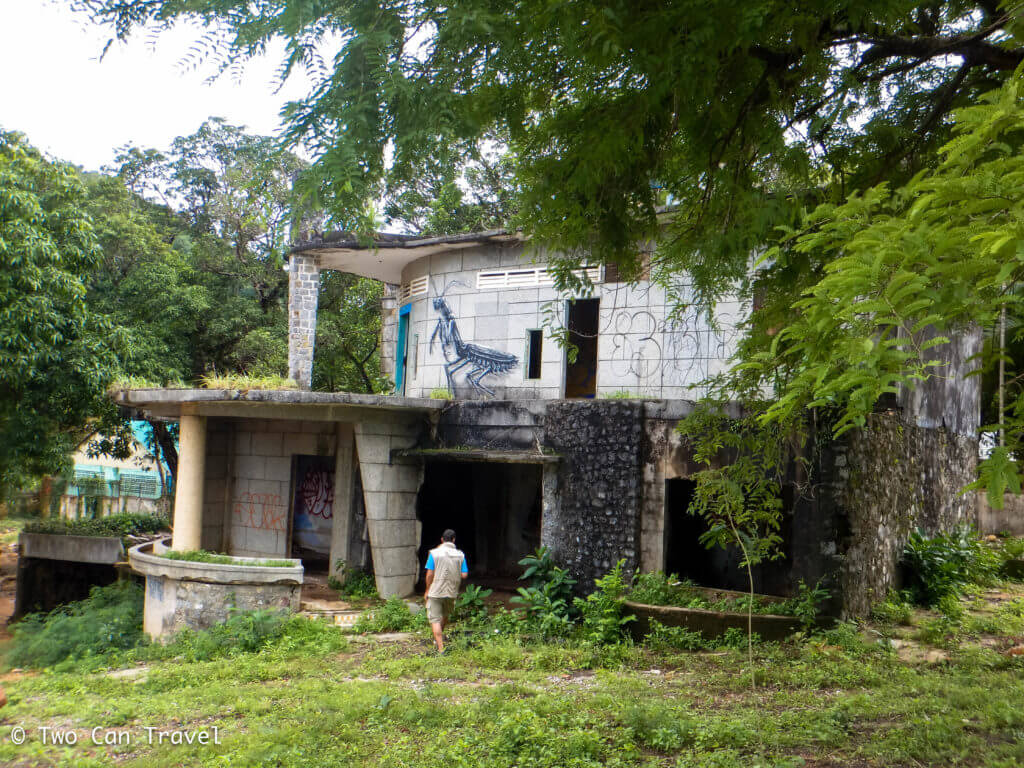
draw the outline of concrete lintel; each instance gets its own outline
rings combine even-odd
[[[20,557],[45,559],[84,563],[113,564],[123,560],[125,552],[120,537],[99,537],[30,533],[20,533],[18,540]]]
[[[396,449],[391,451],[391,459],[418,459],[424,461],[450,461],[516,464],[554,464],[561,461],[562,456],[558,454],[538,453],[534,451],[514,450],[492,450],[450,448],[446,449]]]

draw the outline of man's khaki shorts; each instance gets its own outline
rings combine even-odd
[[[436,598],[428,597],[426,600],[426,608],[428,621],[433,624],[447,620],[453,609],[455,604],[455,598]]]

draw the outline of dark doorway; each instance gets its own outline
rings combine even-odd
[[[701,535],[709,528],[703,517],[688,513],[695,489],[694,481],[684,478],[666,480],[665,500],[665,573],[691,580],[700,586],[745,591],[749,589],[747,570],[741,566],[742,552],[738,546],[707,548],[700,540]],[[782,557],[764,563],[753,568],[754,590],[764,594],[787,595],[793,592],[791,572],[793,487],[782,486],[783,513],[778,534],[782,537]]]
[[[437,461],[427,463],[417,502],[417,515],[423,526],[419,552],[420,588],[423,580],[423,567],[430,549],[439,545],[441,535],[446,528],[453,528],[457,534],[456,545],[465,552],[473,583],[510,586],[521,573],[518,561],[539,546],[541,521],[541,469],[540,465]]]
[[[305,568],[313,570],[328,570],[333,522],[334,483],[335,458],[331,457],[299,455],[294,460],[292,519],[292,556],[301,558]]]
[[[703,517],[688,513],[695,489],[694,481],[684,478],[666,480],[665,499],[665,573],[678,575],[681,579],[689,579],[701,586],[743,590],[748,588],[746,572],[740,569],[741,553],[737,547],[721,548],[717,546],[709,549],[700,541],[700,537],[707,529],[707,524]]]
[[[597,360],[599,317],[599,299],[568,301],[568,312],[567,325],[570,343],[578,349],[574,363],[569,363],[567,357],[565,394],[565,398],[592,398],[596,396]]]

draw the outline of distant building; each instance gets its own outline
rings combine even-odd
[[[162,467],[146,446],[150,426],[144,421],[132,421],[133,442],[131,455],[123,459],[117,459],[107,456],[89,456],[89,444],[95,438],[89,438],[80,445],[72,457],[73,467],[71,474],[54,485],[54,490],[61,492],[57,510],[62,518],[99,517],[117,513],[136,512],[154,513],[165,510],[161,501],[167,495],[170,475],[166,467]]]

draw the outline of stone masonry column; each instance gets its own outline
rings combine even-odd
[[[180,418],[178,475],[174,511],[172,549],[180,551],[189,551],[201,549],[206,447],[206,417],[183,413]]]
[[[301,389],[310,390],[312,382],[312,371],[317,317],[318,295],[320,282],[318,261],[316,256],[292,254],[289,263],[289,346],[288,373]]]
[[[420,567],[417,556],[421,527],[416,515],[416,499],[424,474],[422,464],[391,461],[390,453],[393,449],[410,447],[415,443],[420,424],[416,423],[361,422],[355,425],[354,434],[362,482],[368,530],[377,588],[381,597],[412,595]]]

